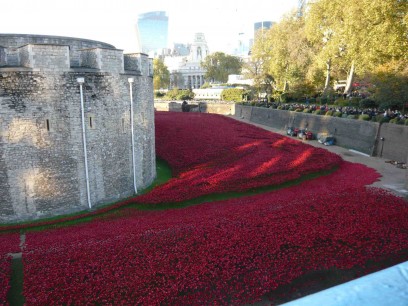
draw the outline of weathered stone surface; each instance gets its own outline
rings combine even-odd
[[[124,74],[122,50],[112,49],[101,49],[97,46],[91,46],[100,53],[98,68],[92,69],[70,66],[72,53],[67,46],[30,44],[21,48],[25,54],[23,63],[19,63],[21,67],[7,68],[0,68],[0,222],[33,219],[88,209],[83,146],[80,101],[80,88],[76,78],[83,77],[85,81],[83,88],[87,149],[91,202],[94,207],[122,199],[133,194],[133,177],[130,120],[130,90],[128,78],[134,77],[133,89],[136,165],[136,179],[139,190],[151,184],[156,175],[155,160],[153,85],[148,69],[144,69],[145,74],[136,73]],[[142,61],[148,66],[147,58]],[[2,41],[0,34],[0,46]]]

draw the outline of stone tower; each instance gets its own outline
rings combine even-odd
[[[0,34],[0,223],[34,219],[90,209],[126,198],[151,184],[156,175],[155,154],[152,64],[146,54],[125,54],[111,45],[96,41],[56,36]]]

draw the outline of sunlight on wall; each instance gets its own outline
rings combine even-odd
[[[48,144],[42,136],[41,138],[40,127],[41,127],[39,123],[32,120],[23,119],[19,118],[13,118],[8,127],[8,131],[5,130],[4,134],[9,143],[16,143],[25,142],[29,144],[38,148],[45,148]]]
[[[24,181],[26,185],[26,194],[28,197],[35,198],[43,200],[50,200],[54,198],[59,194],[63,194],[63,190],[61,190],[60,185],[57,189],[57,185],[54,179],[55,175],[49,169],[35,168],[33,169],[26,169],[24,176]]]

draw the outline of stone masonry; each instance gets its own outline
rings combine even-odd
[[[130,84],[127,78],[133,78],[132,89],[133,93],[136,178],[138,190],[150,185],[156,176],[155,153],[153,92],[151,61],[143,54],[123,55],[122,51],[103,43],[85,40],[47,36],[43,41],[37,36],[22,35],[20,41],[17,35],[0,34],[0,109],[0,223],[34,219],[79,211],[88,209],[82,134],[80,88],[77,78],[84,77],[83,91],[90,195],[92,208],[123,199],[134,194],[130,121]],[[86,45],[86,49],[80,49],[81,44]],[[18,45],[21,40],[25,45]]]

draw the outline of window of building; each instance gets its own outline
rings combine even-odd
[[[88,114],[88,127],[91,129],[95,129],[95,116],[92,114]]]

